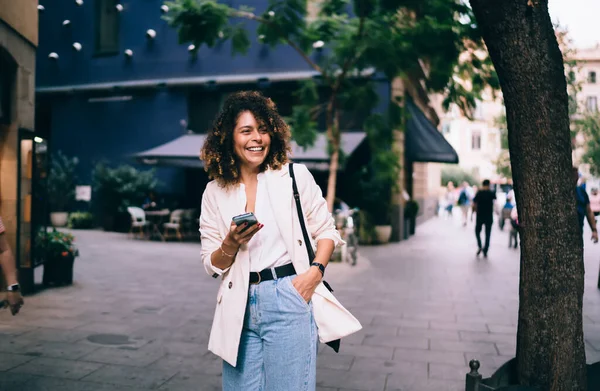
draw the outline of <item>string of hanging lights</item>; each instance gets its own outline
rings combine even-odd
[[[152,41],[156,39],[157,35],[157,31],[154,29],[147,29],[145,33],[147,40]],[[76,53],[82,51],[83,47],[82,43],[75,41],[71,46]],[[195,44],[189,44],[186,50],[192,55],[196,55],[198,50]],[[128,48],[123,53],[126,59],[130,60],[134,54],[132,49]],[[127,8],[121,3],[116,3],[115,8],[118,13],[122,13]],[[52,51],[48,56],[49,59],[53,61],[58,61],[59,57],[58,53]],[[163,15],[169,12],[169,8],[166,4],[160,5],[160,11]],[[72,20],[66,19],[62,21],[62,26],[66,28],[72,26]],[[36,7],[41,14],[45,11],[45,6],[40,4]],[[75,4],[80,7],[84,5],[84,0],[74,0]],[[219,37],[223,38],[223,33],[219,33]]]

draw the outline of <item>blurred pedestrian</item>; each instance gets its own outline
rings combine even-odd
[[[461,190],[459,194],[457,203],[461,210],[463,222],[463,226],[467,225],[469,211],[471,208],[472,198],[471,191],[469,183],[465,181],[463,182]]]
[[[590,203],[590,207],[593,213],[596,218],[600,213],[600,193],[598,192],[598,188],[593,188],[591,189],[591,193],[589,196]]]
[[[8,306],[10,309],[13,316],[19,312],[24,303],[20,290],[20,288],[17,277],[17,271],[16,262],[6,237],[6,230],[1,218],[0,219],[0,267],[7,285],[7,290],[5,298],[1,303],[1,307]]]
[[[473,200],[473,212],[476,213],[476,226],[475,230],[478,247],[477,255],[479,256],[483,251],[484,257],[487,257],[490,243],[490,239],[493,222],[493,212],[494,202],[496,198],[496,194],[490,190],[490,181],[486,179],[482,183],[482,188],[477,193]],[[485,243],[482,247],[481,234],[481,230],[485,225]]]
[[[576,195],[577,209],[578,217],[582,235],[583,235],[584,220],[587,218],[589,226],[592,230],[592,238],[591,238],[594,243],[598,243],[598,235],[595,218],[590,205],[590,199],[585,188],[585,183],[576,185]],[[576,184],[579,179],[579,173],[577,167],[573,167],[573,178]]]
[[[456,201],[456,197],[455,192],[456,190],[453,182],[449,181],[447,185],[446,190],[445,197],[444,197],[446,205],[445,209],[446,211],[446,217],[450,219],[453,215],[453,208]]]

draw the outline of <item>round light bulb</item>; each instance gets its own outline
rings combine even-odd
[[[48,58],[53,60],[57,60],[59,59],[59,55],[57,53],[53,52],[48,55]]]
[[[122,12],[124,8],[122,4],[117,4],[115,7],[118,12]]]
[[[82,44],[78,42],[74,42],[72,46],[74,50],[78,52],[82,50]]]

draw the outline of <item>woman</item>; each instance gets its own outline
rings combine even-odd
[[[222,279],[218,293],[215,313],[208,349],[223,359],[223,387],[224,391],[253,390],[316,390],[316,358],[318,341],[329,342],[358,331],[361,325],[321,283],[324,271],[335,247],[343,242],[334,226],[334,222],[319,188],[305,166],[296,164],[294,168],[304,216],[298,216],[294,202],[291,179],[288,170],[289,128],[278,113],[273,102],[257,92],[239,92],[229,96],[204,144],[201,156],[205,163],[205,168],[212,179],[203,195],[200,225],[203,263],[209,275]],[[315,262],[310,266],[306,247],[314,243],[304,243],[299,218],[305,219],[308,230],[317,245]],[[259,222],[249,227],[232,223],[234,217],[248,212],[254,213]]]

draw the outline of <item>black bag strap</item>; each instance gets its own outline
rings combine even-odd
[[[292,185],[294,198],[297,210],[298,218],[299,218],[304,240],[307,250],[309,258],[309,264],[312,264],[315,258],[315,254],[312,245],[312,243],[308,234],[304,219],[304,216],[301,204],[300,195],[298,190],[293,168],[293,163],[289,163],[289,173],[292,180]],[[340,339],[339,339],[325,343],[329,346],[337,353],[339,353],[340,345]],[[331,293],[333,290],[329,284],[324,280],[322,281],[324,285]]]
[[[304,215],[302,209],[300,197],[294,173],[293,163],[289,163],[289,173],[292,180],[293,193],[298,215],[300,222],[301,227],[309,258],[309,264],[312,264],[315,258],[315,254],[312,245],[312,243],[308,234],[304,219]]]

